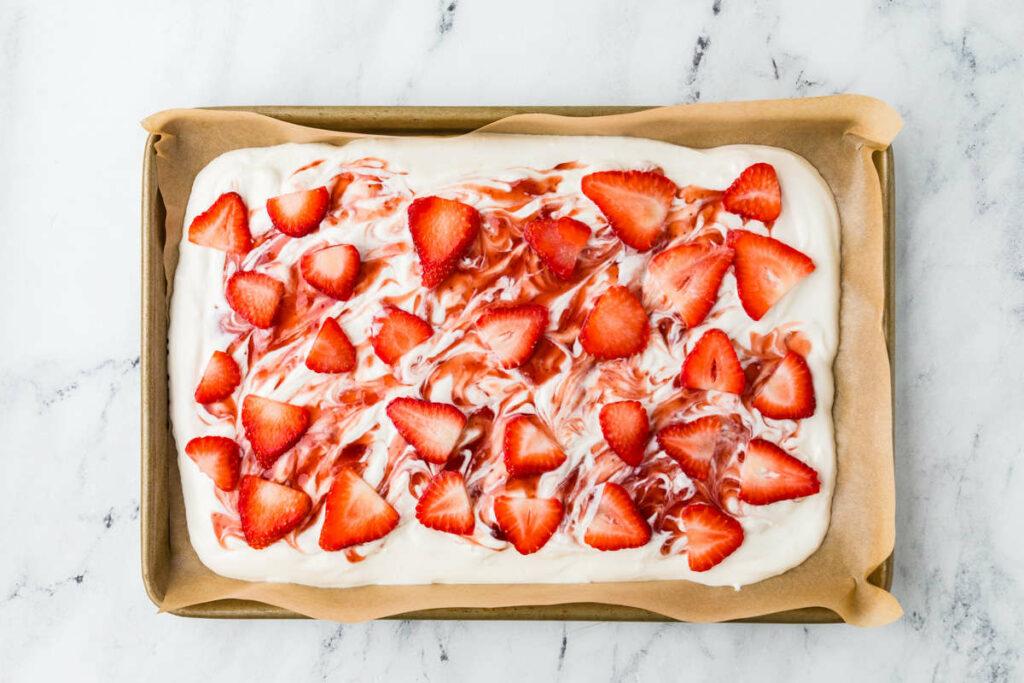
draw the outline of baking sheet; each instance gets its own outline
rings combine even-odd
[[[151,172],[159,162],[150,155],[144,227],[143,378],[143,571],[153,601],[179,613],[201,616],[283,616],[278,608],[242,604],[238,598],[257,598],[316,616],[346,620],[373,618],[424,606],[407,618],[594,618],[602,620],[656,618],[645,607],[669,616],[703,621],[753,617],[792,621],[826,621],[837,613],[853,623],[878,624],[899,617],[899,606],[886,591],[892,575],[884,559],[891,552],[893,537],[890,382],[883,327],[892,306],[885,306],[885,225],[879,179],[890,178],[888,163],[872,164],[872,153],[886,147],[901,123],[893,111],[871,98],[841,96],[806,100],[671,107],[595,119],[525,115],[497,122],[498,131],[516,132],[634,134],[698,147],[741,142],[776,145],[798,151],[818,166],[835,191],[843,224],[843,288],[840,356],[837,360],[836,420],[840,462],[832,528],[821,549],[801,567],[738,592],[683,582],[663,582],[534,586],[416,586],[331,589],[241,582],[218,577],[197,562],[185,535],[174,449],[167,426],[165,269],[172,274],[184,203],[195,172],[212,157],[227,149],[293,140],[332,140],[338,136],[238,112],[189,111],[164,113],[146,122],[166,133],[157,147],[164,155],[159,185],[171,208],[164,226]],[[378,133],[457,133],[503,117],[508,110],[441,108],[336,109],[300,108],[270,112],[304,123]],[[526,607],[502,607],[530,603],[561,603],[567,600],[617,603],[626,607],[596,603]],[[856,501],[867,491],[875,503],[869,510]],[[560,110],[570,115],[607,114],[592,110]],[[804,608],[784,615],[772,614],[785,607]],[[843,382],[852,360],[859,370]],[[833,611],[812,608],[808,605],[828,605]]]

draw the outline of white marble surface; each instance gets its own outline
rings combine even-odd
[[[621,680],[727,679],[870,680],[1022,680],[1024,639],[1021,524],[1024,508],[1021,432],[1024,323],[1024,147],[1022,143],[1024,6],[1011,0],[990,3],[737,1],[677,2],[320,2],[51,2],[4,0],[0,5],[0,450],[4,475],[0,480],[0,680],[51,680],[187,679],[250,680],[262,674],[293,679],[477,680],[486,669],[495,678]],[[896,142],[898,179],[897,569],[894,590],[907,612],[902,621],[883,628],[553,623],[378,623],[344,626],[329,623],[200,621],[157,614],[144,594],[139,573],[139,172],[144,135],[136,121],[165,107],[228,104],[647,104],[860,92],[886,99],[908,123]]]

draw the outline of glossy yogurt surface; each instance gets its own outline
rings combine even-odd
[[[835,471],[832,365],[838,341],[839,223],[832,194],[813,166],[785,149],[737,145],[700,151],[637,138],[475,135],[452,139],[363,139],[342,147],[293,144],[229,152],[212,161],[196,178],[185,215],[186,226],[223,192],[239,192],[249,209],[255,248],[240,258],[182,240],[172,299],[169,344],[171,408],[191,541],[204,565],[232,578],[334,586],[373,584],[630,581],[680,578],[711,585],[742,586],[780,573],[804,561],[819,546],[827,528]],[[686,331],[646,278],[649,259],[667,246],[695,239],[720,241],[730,227],[768,234],[767,227],[721,210],[721,192],[748,166],[759,161],[774,165],[783,191],[783,210],[769,234],[812,257],[817,268],[756,323],[742,311],[731,269],[723,281],[717,303],[701,326]],[[564,499],[567,510],[559,531],[537,554],[521,556],[494,529],[493,500],[507,485],[501,454],[501,423],[506,415],[537,412],[569,456],[560,468],[517,486]],[[464,472],[478,520],[472,538],[427,529],[414,518],[416,499],[438,467],[419,459],[397,433],[383,409],[398,395],[455,403],[470,417],[459,449],[447,466]],[[684,357],[708,327],[722,328],[733,341],[749,378],[790,348],[804,354],[813,375],[818,409],[812,417],[797,421],[763,419],[745,396],[684,390],[678,380]],[[227,435],[242,445],[242,470],[304,489],[315,502],[307,523],[267,549],[255,550],[245,544],[237,512],[237,492],[220,492],[183,452],[188,439],[205,435]],[[653,431],[707,414],[731,415],[728,430],[737,445],[732,455],[717,464],[707,483],[691,481],[652,439],[643,463],[635,469],[624,464],[606,446],[596,417],[602,404],[628,398],[644,403]],[[662,243],[644,254],[625,246],[579,187],[586,173],[615,169],[660,170],[679,186]],[[406,207],[414,197],[434,194],[471,204],[482,214],[480,237],[448,280],[433,291],[423,289],[406,222]],[[402,516],[397,529],[379,541],[338,552],[322,552],[317,543],[332,472],[350,465],[381,492]],[[576,337],[592,301],[612,283],[642,291],[652,330],[646,351],[627,359],[597,362],[583,351]],[[822,487],[818,495],[756,507],[738,500],[739,450],[753,436],[773,441],[817,470]],[[549,307],[551,324],[530,361],[518,369],[500,371],[474,331],[474,322],[488,305],[529,301]],[[310,407],[312,424],[299,443],[263,472],[245,439],[236,404],[249,393]],[[604,480],[624,485],[654,529],[652,541],[640,548],[603,553],[582,543],[595,491]],[[711,501],[739,519],[746,537],[738,550],[707,572],[689,571],[678,513],[693,501]],[[594,230],[571,281],[557,281],[521,238],[522,225],[539,215],[576,217]],[[354,244],[362,256],[361,280],[345,303],[318,294],[298,274],[297,260],[309,249],[336,243]],[[238,269],[261,271],[286,283],[286,294],[274,329],[255,330],[228,307],[223,284]],[[389,303],[428,319],[436,333],[392,368],[375,357],[369,342],[371,319]],[[267,198],[318,186],[337,187],[330,212],[318,231],[297,240],[274,231],[265,209]],[[353,373],[325,375],[309,371],[303,362],[324,318],[336,317],[357,349],[358,365]],[[207,406],[196,404],[192,393],[214,350],[227,350],[238,362],[244,377],[232,399]]]

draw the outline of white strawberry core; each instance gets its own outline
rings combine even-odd
[[[307,191],[299,191],[276,197],[278,206],[282,212],[289,216],[295,216],[305,211]]]

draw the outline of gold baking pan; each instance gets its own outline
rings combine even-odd
[[[155,140],[150,134],[144,151],[142,205],[141,454],[141,557],[143,581],[149,598],[159,607],[166,592],[170,556],[167,460],[175,457],[168,412],[166,281],[162,261],[165,230],[164,206],[157,190]],[[571,116],[597,116],[637,111],[644,107],[229,107],[235,110],[248,111],[311,127],[374,134],[407,135],[461,134],[513,114],[532,112]],[[449,608],[418,611],[387,617],[391,619],[669,621],[669,617],[637,608],[595,603],[574,603],[557,605],[492,608]],[[895,342],[895,203],[893,152],[891,147],[873,154],[883,198],[885,237],[885,332],[892,377]],[[179,616],[213,618],[307,618],[300,614],[260,602],[230,599],[200,604],[172,611]],[[809,607],[740,620],[767,623],[837,623],[843,621],[828,608]],[[869,576],[869,582],[888,591],[892,584],[894,559],[892,555]]]

